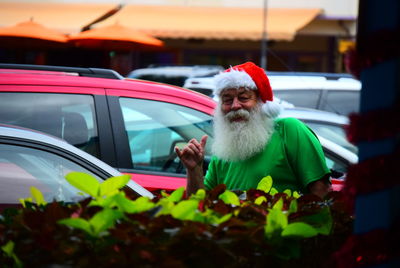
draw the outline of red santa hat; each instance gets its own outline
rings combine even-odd
[[[275,117],[279,114],[281,110],[281,106],[277,103],[273,101],[273,94],[271,86],[268,78],[265,71],[261,68],[251,62],[246,62],[246,63],[234,66],[230,68],[215,76],[215,84],[214,95],[219,96],[223,90],[227,89],[238,88],[242,87],[248,90],[257,90],[259,94],[261,101],[264,103],[262,107],[264,112],[271,117]]]

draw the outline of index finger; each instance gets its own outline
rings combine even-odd
[[[178,157],[181,158],[182,154],[181,150],[177,147],[175,147],[175,151]]]

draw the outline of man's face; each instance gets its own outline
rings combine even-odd
[[[237,89],[227,89],[222,92],[220,96],[221,108],[222,112],[226,115],[230,112],[234,112],[239,110],[244,109],[249,112],[257,105],[258,99],[257,94],[255,90],[248,90],[244,88]],[[239,115],[241,114],[234,115],[236,116],[229,117],[230,122],[248,121],[249,120],[245,117]]]
[[[263,104],[258,96],[256,91],[252,90],[248,90],[244,89],[234,89],[224,90],[219,96],[219,102],[214,114],[214,140],[212,146],[213,154],[222,159],[229,161],[235,161],[247,159],[259,152],[262,151],[272,134],[274,127],[274,120],[270,118],[263,112],[262,107]]]

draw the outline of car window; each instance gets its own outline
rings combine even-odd
[[[198,92],[211,97],[213,95],[213,91],[212,90],[208,88],[203,88],[197,87],[193,88],[189,87],[187,88],[190,89],[190,90]]]
[[[131,78],[141,79],[142,80],[147,80],[162,83],[174,85],[179,86],[183,86],[184,82],[188,77],[189,76],[170,76],[166,75],[148,74],[142,74],[144,75],[139,75]]]
[[[93,96],[78,94],[29,93],[17,92],[19,93],[7,92],[0,92],[0,123],[15,125],[33,129],[48,133],[66,140],[71,144],[95,156],[99,157],[99,146],[97,124],[95,116],[94,103]]]
[[[347,173],[348,166],[349,164],[345,162],[346,161],[339,159],[336,155],[335,157],[332,153],[325,151],[325,156],[326,164],[328,168],[336,173],[344,174]]]
[[[174,147],[183,145],[193,138],[200,140],[203,135],[212,135],[212,117],[204,113],[183,106],[156,101],[130,98],[120,98],[120,103],[123,115],[124,122],[128,137],[132,160],[134,169],[165,172],[180,173],[185,172],[181,164],[174,151]],[[209,156],[211,151],[210,146],[213,138],[209,136],[209,140],[206,147],[206,155]]]
[[[0,144],[0,203],[5,204],[14,204],[19,203],[19,198],[24,198],[31,197],[30,187],[33,186],[39,189],[43,194],[46,201],[50,202],[54,200],[70,202],[76,201],[81,199],[85,196],[78,194],[79,190],[69,184],[66,180],[64,176],[72,171],[84,172],[92,175],[100,180],[95,174],[73,162],[58,155],[45,151],[18,145]]]
[[[339,125],[331,125],[321,122],[309,122],[305,121],[306,124],[319,136],[321,136],[357,154],[358,150],[356,146],[350,143],[347,139],[346,133],[343,127]]]
[[[348,115],[353,112],[358,112],[360,105],[360,91],[353,91],[335,90],[331,90],[333,91],[328,91],[326,96],[321,102],[321,109],[324,110],[344,115]]]
[[[280,99],[288,102],[296,106],[301,107],[312,108],[316,109],[317,108],[321,92],[320,90],[313,90],[309,89],[311,90],[274,90],[274,96],[278,97]]]

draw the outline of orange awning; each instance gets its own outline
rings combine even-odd
[[[0,8],[1,12],[0,19],[0,27],[6,27],[14,25],[22,21],[26,21],[32,18],[36,22],[41,24],[47,27],[61,32],[67,34],[80,32],[81,28],[95,20],[117,6],[117,4],[106,4],[58,3],[45,1],[41,2],[19,2],[15,1],[11,2],[0,1]]]
[[[42,25],[37,23],[32,20],[28,20],[30,21],[25,21],[9,27],[0,28],[0,37],[13,38],[11,37],[22,38],[26,38],[39,39],[43,40],[64,43],[62,42],[67,42],[67,37],[63,34],[54,30],[47,28]]]
[[[116,23],[108,26],[98,27],[70,36],[69,39],[70,41],[79,47],[98,48],[102,49],[115,50],[129,50],[150,47],[163,47],[163,42],[151,36],[131,28]]]
[[[98,24],[103,25],[110,24],[117,21],[125,25],[132,25],[137,29],[159,38],[187,38],[242,40],[261,40],[263,27],[263,10],[258,8],[197,7],[191,6],[161,6],[127,5],[116,14],[104,21]],[[321,13],[322,9],[287,9],[269,8],[267,14],[267,31],[268,39],[273,40],[292,40],[298,31],[309,23]]]
[[[187,39],[192,38],[227,40],[260,40],[262,36],[263,18],[263,8],[206,7],[192,6],[147,5],[138,5],[128,4],[114,15],[93,26],[97,27],[110,25],[116,22],[159,38]],[[84,4],[68,3],[8,2],[0,1],[0,9],[2,14],[0,18],[0,27],[9,26],[31,18],[47,27],[67,33],[78,33],[80,29],[115,7],[115,4]],[[269,40],[292,40],[298,31],[309,23],[321,13],[322,9],[303,9],[269,8],[267,16],[267,35]]]

